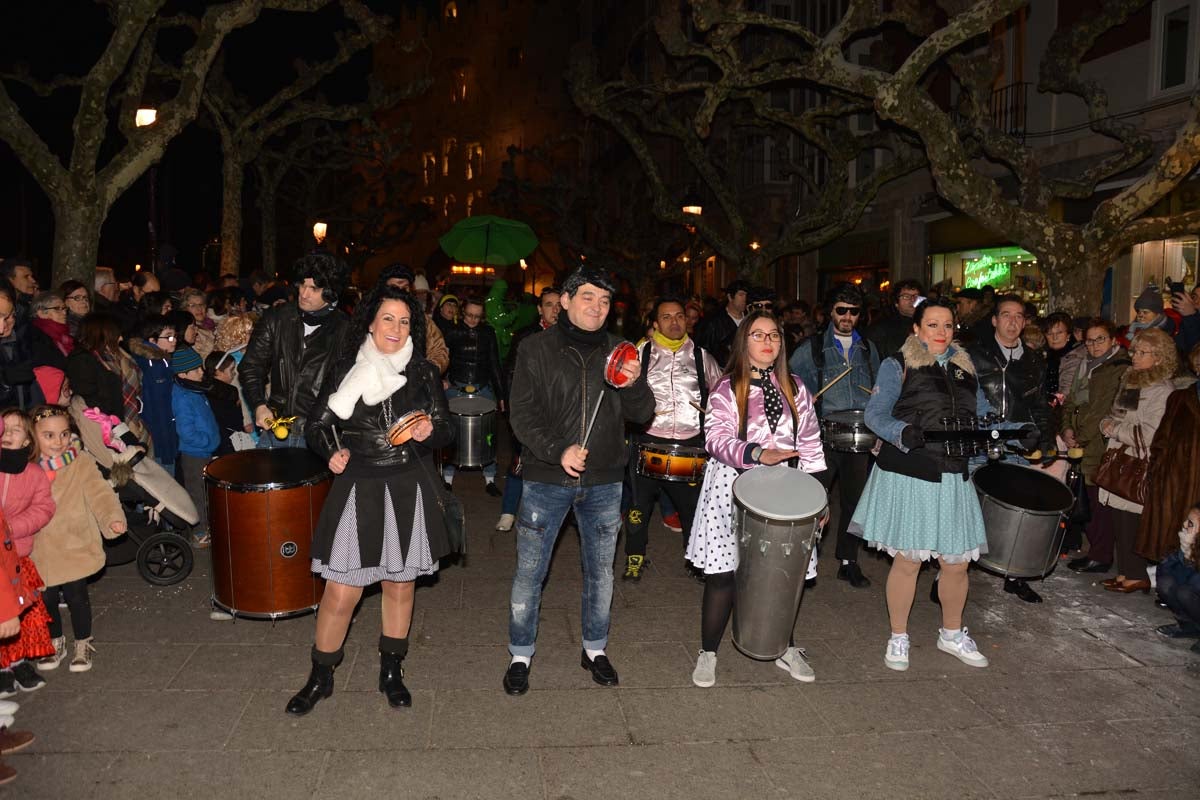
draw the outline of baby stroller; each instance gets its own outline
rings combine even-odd
[[[135,561],[140,576],[151,585],[166,586],[185,580],[193,569],[194,559],[190,543],[182,532],[198,521],[197,511],[186,491],[154,460],[145,456],[144,450],[130,448],[118,453],[106,444],[104,427],[85,414],[86,406],[82,398],[75,396],[68,407],[85,449],[94,458],[120,498],[129,522],[127,535],[106,543],[106,564],[115,566]]]

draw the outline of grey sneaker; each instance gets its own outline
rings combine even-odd
[[[898,671],[906,671],[909,666],[909,654],[910,642],[907,634],[890,637],[885,654],[885,664],[888,668]]]
[[[802,682],[815,682],[815,673],[806,660],[806,653],[803,649],[789,646],[781,657],[775,660],[776,666],[788,672],[793,679]]]
[[[75,651],[68,668],[70,672],[80,672],[89,671],[92,667],[92,655],[95,651],[95,647],[92,644],[92,638],[74,641]]]
[[[703,688],[713,687],[716,681],[716,666],[717,656],[716,652],[700,650],[697,663],[692,676],[693,683],[697,686]]]
[[[52,643],[56,651],[52,655],[48,655],[38,660],[36,667],[39,671],[51,671],[55,670],[66,656],[66,640],[65,636],[52,638]]]

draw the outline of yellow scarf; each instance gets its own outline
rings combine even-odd
[[[668,338],[657,330],[652,330],[651,335],[652,339],[658,344],[674,353],[678,351],[686,342],[688,338],[686,334],[680,340],[673,340]]]

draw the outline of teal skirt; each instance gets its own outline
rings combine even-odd
[[[952,474],[945,475],[943,481],[935,483],[884,470],[877,466],[872,469],[848,529],[873,547],[914,560],[941,558],[950,563],[974,560],[987,550],[986,534],[979,500],[973,483]]]

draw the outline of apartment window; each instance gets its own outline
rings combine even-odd
[[[1200,0],[1161,0],[1154,5],[1153,55],[1155,71],[1155,92],[1171,92],[1194,87],[1200,80]]]
[[[482,173],[483,151],[482,145],[478,143],[471,143],[466,146],[465,161],[465,176],[468,181],[480,176]]]
[[[437,158],[433,152],[426,152],[422,154],[422,167],[423,181],[425,186],[429,186],[436,177],[437,167]]]
[[[515,69],[522,66],[524,58],[523,48],[515,46],[508,49],[508,66]]]
[[[456,146],[456,140],[452,138],[443,141],[442,154],[442,175],[447,177],[450,173],[450,159]]]
[[[468,192],[465,198],[465,215],[470,218],[473,214],[473,209],[475,197],[474,193]]]
[[[451,104],[464,103],[467,97],[467,80],[465,71],[461,70],[456,70],[452,73]]]
[[[447,22],[455,22],[458,18],[458,10],[456,2],[451,1],[446,3],[444,7],[444,17]]]
[[[443,204],[443,216],[450,217],[455,210],[457,201],[454,194],[449,194],[444,197]]]

